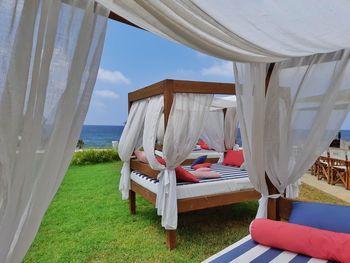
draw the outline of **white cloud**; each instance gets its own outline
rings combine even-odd
[[[225,62],[216,63],[211,66],[207,68],[203,68],[200,73],[204,76],[212,76],[229,77],[233,77],[233,69],[232,62],[224,61]]]
[[[114,99],[118,99],[120,97],[119,94],[115,93],[114,91],[108,90],[97,90],[96,89],[95,94],[100,97]]]
[[[99,68],[98,74],[97,78],[102,81],[114,84],[130,84],[130,80],[122,73],[119,71],[114,71],[108,70],[101,68]]]

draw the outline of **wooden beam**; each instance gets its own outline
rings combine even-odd
[[[174,80],[173,91],[175,93],[190,93],[211,94],[219,94],[234,95],[236,94],[235,89],[235,84],[231,83],[208,82],[196,81],[195,81]]]
[[[152,169],[149,164],[143,163],[135,159],[131,159],[130,162],[130,169],[133,171],[137,171],[143,174],[153,178],[157,178],[159,171]]]
[[[256,190],[252,189],[237,191],[223,194],[211,195],[197,197],[182,199],[178,199],[177,203],[178,207],[178,212],[180,213],[198,210],[215,207],[223,206],[231,204],[249,201],[255,201],[259,199],[261,195]]]
[[[164,90],[164,81],[165,80],[161,81],[143,88],[132,92],[128,93],[128,98],[129,102],[132,102],[148,98],[159,95],[163,94]]]
[[[108,18],[115,21],[137,28],[144,30],[144,29],[140,27],[126,19],[111,11]]]
[[[154,205],[156,204],[156,194],[147,189],[133,181],[133,180],[130,181],[131,185],[131,190],[135,192],[136,193],[140,194],[143,198],[150,202]]]

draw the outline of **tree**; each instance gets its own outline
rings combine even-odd
[[[79,149],[82,149],[83,148],[85,144],[83,140],[81,139],[79,139],[77,143],[77,146],[75,146]]]

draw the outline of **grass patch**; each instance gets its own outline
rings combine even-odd
[[[164,231],[160,225],[160,220],[151,204],[139,197],[137,199],[137,214],[133,216],[128,213],[128,202],[122,201],[118,190],[119,174],[121,167],[121,162],[70,167],[62,184],[47,212],[34,242],[25,258],[24,262],[145,262],[199,262],[245,236],[248,232],[248,225],[255,215],[257,207],[256,201],[183,214],[179,216],[178,237],[178,247],[172,251],[166,250]],[[303,199],[335,203],[345,203],[309,186],[302,186],[301,195]]]

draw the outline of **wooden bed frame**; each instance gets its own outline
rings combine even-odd
[[[149,98],[153,96],[164,95],[164,129],[166,129],[172,105],[174,93],[188,93],[211,94],[220,94],[235,95],[235,85],[227,83],[207,82],[176,80],[167,79],[128,94],[128,99],[129,111],[133,102],[143,99]],[[179,199],[177,200],[178,213],[182,213],[191,211],[227,205],[241,202],[257,200],[260,198],[260,194],[254,189],[248,189],[229,193]],[[131,180],[131,189],[129,193],[129,209],[132,214],[136,214],[136,193],[140,195],[145,199],[155,205],[156,199],[156,194]],[[153,170],[149,165],[133,159],[130,164],[131,171],[137,171],[151,177],[157,177],[159,171]],[[175,248],[176,244],[176,230],[166,230],[166,244],[169,249]],[[208,158],[207,161],[214,163],[218,162],[218,158]],[[186,160],[181,164],[187,165],[192,163],[192,160]],[[161,149],[161,145],[157,145],[156,149]]]

